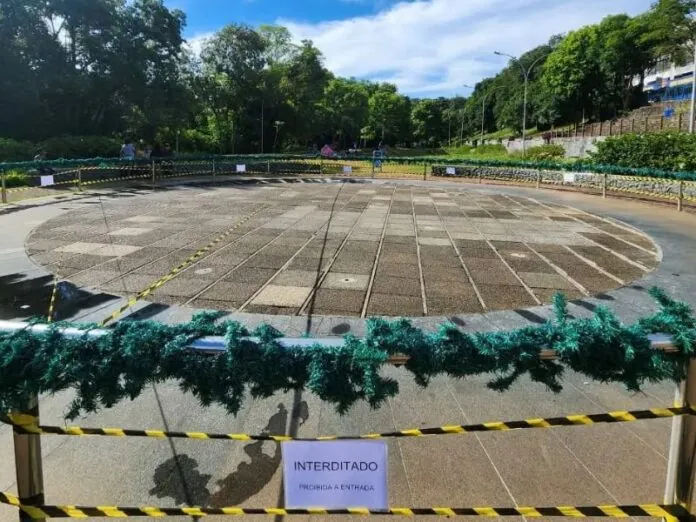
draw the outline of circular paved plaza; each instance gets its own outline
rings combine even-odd
[[[508,195],[453,188],[363,183],[318,183],[278,180],[221,186],[175,187],[141,196],[94,203],[51,219],[36,228],[25,243],[32,260],[76,285],[130,298],[153,284],[205,247],[211,247],[146,297],[150,301],[162,304],[266,314],[349,316],[436,316],[524,308],[549,303],[558,290],[573,298],[596,295],[642,278],[658,266],[662,253],[646,235],[617,221],[601,218],[573,208],[518,195]]]

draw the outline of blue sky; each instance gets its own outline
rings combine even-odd
[[[608,14],[625,13],[635,15],[648,9],[653,0],[277,0],[165,0],[169,6],[179,8],[186,12],[188,23],[186,34],[194,49],[200,48],[201,42],[226,24],[234,22],[257,26],[261,24],[281,24],[288,27],[296,40],[311,38],[324,55],[326,66],[338,75],[395,83],[403,93],[418,97],[460,94],[468,93],[463,84],[473,85],[483,78],[494,74],[506,65],[505,60],[492,54],[496,50],[517,55],[548,40],[553,34],[564,33],[584,25],[597,22]]]

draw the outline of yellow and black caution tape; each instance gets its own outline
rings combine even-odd
[[[204,247],[198,250],[177,266],[171,270],[168,274],[152,283],[146,288],[131,298],[117,310],[101,321],[100,325],[103,326],[111,321],[116,319],[142,299],[146,297],[167,282],[173,279],[183,270],[195,262],[231,234],[237,229],[256,215],[269,207],[263,207],[243,218],[232,227],[214,239]]]
[[[54,314],[56,301],[58,290],[58,279],[57,274],[54,278],[52,290],[49,305],[47,316],[47,322],[50,323],[53,321]]]
[[[201,440],[270,441],[280,442],[293,440],[310,441],[323,441],[357,439],[376,439],[461,434],[467,433],[578,426],[606,423],[619,423],[696,414],[696,408],[689,406],[682,407],[656,408],[651,409],[562,416],[557,417],[539,418],[503,422],[499,421],[464,425],[448,425],[436,427],[408,429],[379,433],[371,433],[350,436],[328,435],[309,438],[298,438],[282,435],[231,433],[186,432],[116,428],[65,427],[37,425],[37,418],[27,414],[11,414],[1,420],[14,426],[16,432],[28,434],[45,434],[79,436],[142,437],[157,438],[181,438]]]
[[[582,506],[514,507],[391,507],[386,510],[376,510],[360,507],[340,509],[316,508],[261,508],[227,507],[214,508],[202,507],[166,507],[143,506],[137,507],[101,506],[47,505],[33,506],[22,504],[19,498],[6,493],[0,493],[0,503],[14,505],[33,519],[50,518],[72,518],[105,517],[111,518],[189,516],[199,517],[218,515],[236,516],[249,515],[289,516],[296,515],[386,515],[411,517],[420,515],[449,517],[460,516],[506,517],[511,516],[538,517],[596,517],[615,518],[638,517],[673,517],[685,520],[692,517],[687,509],[679,505],[651,504]]]

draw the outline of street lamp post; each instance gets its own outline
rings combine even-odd
[[[495,87],[492,89],[488,90],[488,92],[484,92],[482,97],[483,99],[482,103],[482,107],[481,140],[481,144],[483,144],[483,137],[485,134],[485,115],[486,101],[489,95],[493,92],[501,88],[502,87]],[[473,87],[466,85],[463,86],[474,89]]]
[[[461,126],[460,131],[460,137],[459,146],[461,147],[463,142],[464,122],[464,111],[462,110]],[[468,88],[474,90],[474,87],[464,84],[463,87]]]
[[[693,58],[694,62],[692,72],[692,84],[691,99],[690,110],[689,129],[689,133],[694,133],[694,123],[696,103],[696,41],[692,42],[694,54]]]
[[[524,79],[524,92],[523,111],[522,136],[523,156],[526,156],[526,129],[527,109],[528,87],[529,75],[537,63],[547,56],[545,55],[538,57],[526,70],[517,57],[511,55],[494,50],[494,54],[501,56],[509,57],[513,61],[517,63],[523,73]]]

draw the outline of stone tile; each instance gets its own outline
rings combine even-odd
[[[429,295],[426,300],[428,311],[428,315],[442,315],[476,313],[482,313],[483,309],[477,297],[475,294],[466,296],[440,296],[432,298]]]
[[[246,283],[255,284],[259,286],[267,282],[276,274],[277,270],[265,268],[254,268],[245,266],[233,271],[226,276],[225,275],[224,281],[241,283]]]
[[[396,273],[394,277],[388,276],[384,276],[376,278],[373,284],[372,291],[375,293],[401,295],[405,296],[420,297],[422,293],[421,288],[420,280],[411,278],[400,278]]]
[[[366,292],[363,290],[345,290],[321,288],[316,291],[307,310],[312,310],[316,313],[326,313],[330,311],[332,314],[338,312],[359,315],[362,309]]]
[[[418,317],[423,315],[422,299],[415,297],[373,293],[368,304],[367,316],[378,316],[382,315],[387,316]]]
[[[248,299],[259,289],[260,285],[246,283],[232,282],[227,282],[223,281],[217,283],[210,289],[203,293],[198,299],[214,301],[223,301],[229,303],[235,307],[240,305]]]
[[[136,216],[124,219],[126,221],[130,221],[138,223],[146,223],[163,221],[167,221],[167,218],[163,217],[155,216],[142,215],[140,216]]]
[[[154,295],[165,295],[185,297],[192,297],[201,291],[213,281],[208,279],[185,277],[176,277],[154,291]]]
[[[110,232],[109,235],[116,236],[137,236],[148,233],[154,230],[151,228],[138,228],[133,227],[129,228],[123,228]]]
[[[120,275],[110,282],[105,284],[101,284],[101,288],[108,292],[112,292],[121,295],[133,295],[149,287],[154,281],[151,276],[143,275],[139,275],[129,274],[131,275],[120,276]]]
[[[142,246],[120,245],[107,245],[102,248],[88,252],[92,255],[95,255],[107,257],[111,257],[116,256],[120,257],[132,254],[142,249]]]
[[[565,278],[558,274],[526,272],[518,272],[518,274],[523,281],[530,287],[550,289],[575,289],[575,286]]]
[[[108,245],[104,243],[94,243],[80,242],[77,242],[62,246],[61,246],[53,250],[54,252],[61,253],[67,253],[82,254],[91,253],[95,251],[103,248]]]
[[[291,286],[310,287],[314,286],[318,279],[319,275],[316,271],[296,270],[285,270],[275,277],[272,282],[274,285],[287,286]]]
[[[418,241],[420,245],[439,246],[449,246],[452,244],[448,238],[428,237],[419,237]]]
[[[420,279],[420,272],[417,265],[405,264],[389,264],[380,262],[377,269],[376,276],[378,279],[385,276],[398,277],[413,279]]]
[[[304,287],[269,285],[253,300],[251,304],[258,305],[267,305],[287,307],[300,307],[309,296],[311,292],[311,287]]]
[[[332,289],[355,290],[366,290],[369,284],[370,276],[366,275],[336,272],[329,272],[329,273],[321,285],[322,288]]]
[[[523,287],[508,286],[493,284],[478,284],[477,287],[485,304],[489,310],[504,310],[534,306],[537,304]]]
[[[113,280],[121,275],[118,271],[106,270],[90,269],[92,270],[86,270],[77,275],[70,277],[70,281],[76,285],[93,287],[102,284],[107,281]]]

